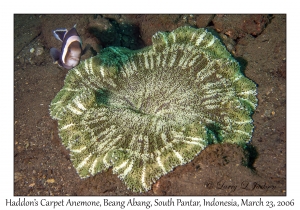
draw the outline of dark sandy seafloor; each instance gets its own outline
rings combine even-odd
[[[14,196],[41,195],[222,195],[286,195],[286,136],[286,15],[282,14],[270,15],[261,15],[257,14],[249,15],[181,15],[177,14],[167,15],[131,15],[127,14],[117,15],[28,15],[14,14],[14,192]],[[51,47],[61,48],[60,42],[54,38],[51,31],[57,28],[71,28],[75,23],[83,41],[83,46],[88,44],[92,47],[81,59],[86,59],[94,55],[103,48],[110,46],[121,46],[133,49],[139,49],[145,46],[151,45],[151,36],[158,31],[170,31],[180,26],[189,25],[196,27],[208,27],[215,30],[229,50],[240,62],[243,67],[244,74],[258,85],[258,105],[253,117],[255,127],[252,139],[245,151],[237,145],[227,144],[210,145],[189,163],[185,165],[176,167],[173,171],[160,178],[150,191],[142,194],[131,192],[117,176],[113,174],[111,169],[86,179],[80,179],[70,160],[69,152],[61,143],[58,133],[57,122],[51,119],[49,112],[49,105],[51,101],[62,87],[67,70],[61,68],[53,63],[49,53]]]

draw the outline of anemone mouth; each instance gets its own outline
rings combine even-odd
[[[107,48],[100,54],[83,62],[69,72],[65,80],[65,85],[50,104],[50,113],[53,118],[58,120],[59,133],[63,143],[70,150],[72,163],[81,177],[88,177],[111,167],[132,191],[143,192],[149,190],[152,184],[161,176],[167,173],[177,166],[189,162],[209,144],[213,143],[228,142],[244,144],[250,140],[253,128],[252,120],[250,115],[256,106],[256,87],[254,83],[243,76],[239,69],[239,65],[229,54],[219,40],[203,29],[193,29],[189,27],[182,27],[170,33],[158,33],[153,36],[153,46],[137,51],[114,47]]]
[[[101,89],[102,94],[100,98],[107,100],[102,103],[104,103],[112,108],[124,108],[141,117],[155,118],[180,124],[185,124],[191,121],[194,121],[198,116],[197,112],[195,108],[198,105],[196,101],[195,93],[193,92],[196,87],[186,82],[185,78],[179,74],[182,74],[181,69],[174,71],[172,77],[170,78],[162,72],[154,72],[141,69],[141,70],[136,73],[129,78],[127,78],[122,75],[118,78],[118,88],[105,92]],[[168,71],[165,68],[164,71]]]

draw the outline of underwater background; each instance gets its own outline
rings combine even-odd
[[[286,15],[246,15],[175,14],[169,15],[131,15],[127,14],[117,15],[113,14],[103,15],[28,15],[14,14],[14,192],[14,196],[39,195],[286,195]],[[89,45],[89,50],[82,56],[83,60],[95,55],[103,48],[111,46],[120,46],[135,50],[152,45],[151,38],[157,31],[171,31],[181,26],[187,25],[197,28],[205,27],[210,29],[221,39],[228,50],[239,61],[245,75],[256,83],[258,87],[258,105],[252,117],[254,121],[254,130],[252,139],[246,150],[236,145],[230,144],[222,144],[210,145],[188,164],[176,167],[173,171],[160,178],[150,191],[142,194],[131,192],[117,176],[112,174],[111,169],[86,179],[80,179],[70,160],[69,152],[62,144],[58,135],[57,122],[51,119],[49,112],[49,105],[51,101],[62,87],[67,70],[53,64],[52,58],[49,53],[51,47],[61,48],[61,43],[54,38],[52,31],[58,28],[72,28],[75,24],[84,46]]]

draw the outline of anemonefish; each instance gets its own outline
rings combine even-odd
[[[76,30],[76,23],[72,29],[68,31],[67,29],[57,29],[53,31],[55,38],[61,41],[62,41],[62,46],[61,51],[60,51],[55,48],[51,48],[50,50],[50,54],[55,62],[56,62],[61,66],[67,69],[71,69],[79,64],[81,55],[82,55],[82,42]]]

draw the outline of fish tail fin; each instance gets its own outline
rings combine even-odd
[[[53,34],[56,39],[62,42],[63,42],[64,37],[68,31],[67,29],[63,28],[59,29],[57,29],[53,31]]]

